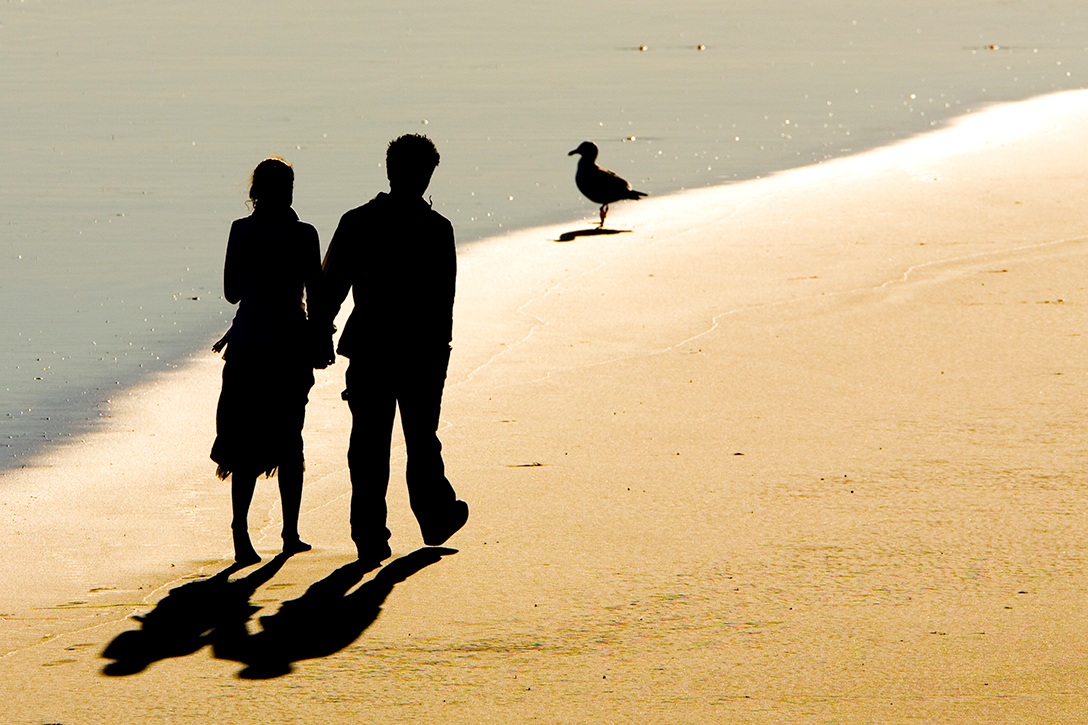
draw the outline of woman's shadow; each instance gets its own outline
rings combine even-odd
[[[426,547],[390,562],[372,580],[349,592],[375,565],[353,562],[341,567],[311,586],[302,597],[283,603],[276,614],[259,618],[263,630],[251,635],[245,625],[260,608],[249,601],[254,592],[278,572],[289,557],[283,554],[247,576],[231,582],[228,577],[240,567],[233,566],[208,579],[177,587],[147,615],[136,617],[143,627],[119,634],[102,652],[104,658],[116,660],[102,668],[105,675],[116,676],[136,674],[157,660],[190,655],[211,644],[215,658],[239,662],[245,665],[239,676],[248,679],[267,679],[291,673],[294,662],[331,655],[352,644],[376,619],[384,601],[396,584],[457,550],[448,548]]]
[[[212,643],[212,637],[219,629],[243,626],[259,608],[248,601],[258,588],[270,580],[282,567],[290,556],[280,555],[247,576],[231,581],[229,576],[244,567],[234,564],[210,578],[193,581],[175,588],[147,614],[132,617],[142,625],[140,629],[122,632],[109,643],[100,656],[114,660],[103,668],[103,675],[118,676],[137,674],[156,661],[189,655]]]

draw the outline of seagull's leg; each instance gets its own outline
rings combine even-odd
[[[605,204],[600,207],[600,223],[599,228],[603,228],[608,209],[608,204]]]

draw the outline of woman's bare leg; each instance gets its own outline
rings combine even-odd
[[[233,514],[232,527],[236,563],[244,565],[260,562],[260,557],[252,546],[248,531],[248,513],[255,489],[256,481],[256,475],[244,475],[236,472],[231,475],[232,507]]]
[[[311,550],[311,546],[301,540],[298,531],[298,521],[300,513],[303,479],[303,471],[301,466],[281,466],[278,473],[278,479],[283,517],[283,523],[282,536],[284,544],[283,552],[291,554]]]

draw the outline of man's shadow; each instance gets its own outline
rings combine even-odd
[[[425,547],[397,559],[382,568],[373,579],[349,592],[373,566],[357,562],[344,565],[310,587],[301,598],[284,602],[276,614],[260,617],[262,631],[250,635],[243,620],[219,631],[212,645],[215,658],[239,662],[245,665],[238,675],[245,679],[269,679],[289,674],[293,669],[293,663],[303,660],[326,657],[349,647],[375,621],[385,600],[395,586],[445,556],[456,553],[455,548]]]
[[[139,673],[155,661],[190,655],[212,642],[213,633],[223,628],[242,627],[260,607],[251,604],[249,600],[258,588],[270,580],[282,567],[290,556],[282,554],[246,576],[230,582],[229,576],[244,567],[234,564],[214,576],[177,586],[147,614],[132,617],[141,624],[141,629],[122,632],[109,643],[100,656],[114,661],[102,668],[103,675],[122,676]]]
[[[210,644],[215,658],[239,662],[246,666],[238,675],[247,679],[269,679],[291,673],[294,662],[331,655],[349,646],[375,621],[383,603],[396,584],[457,550],[428,546],[388,563],[372,580],[348,593],[376,565],[351,562],[311,586],[302,597],[283,603],[276,614],[259,618],[263,631],[251,635],[245,625],[260,608],[249,601],[257,589],[272,578],[289,557],[282,555],[249,575],[232,582],[226,578],[240,567],[233,566],[211,578],[177,587],[148,614],[138,618],[143,628],[121,633],[103,650],[102,657],[117,660],[103,667],[103,674],[115,676],[139,673],[154,661],[189,655]]]
[[[559,238],[554,240],[556,242],[569,242],[579,237],[606,235],[612,235],[631,232],[631,230],[619,230],[594,227],[596,228],[583,229],[562,233]]]

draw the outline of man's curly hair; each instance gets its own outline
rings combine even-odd
[[[386,156],[386,164],[387,174],[391,177],[402,172],[432,173],[440,161],[440,155],[435,146],[426,136],[418,134],[406,134],[395,139],[389,143]]]

